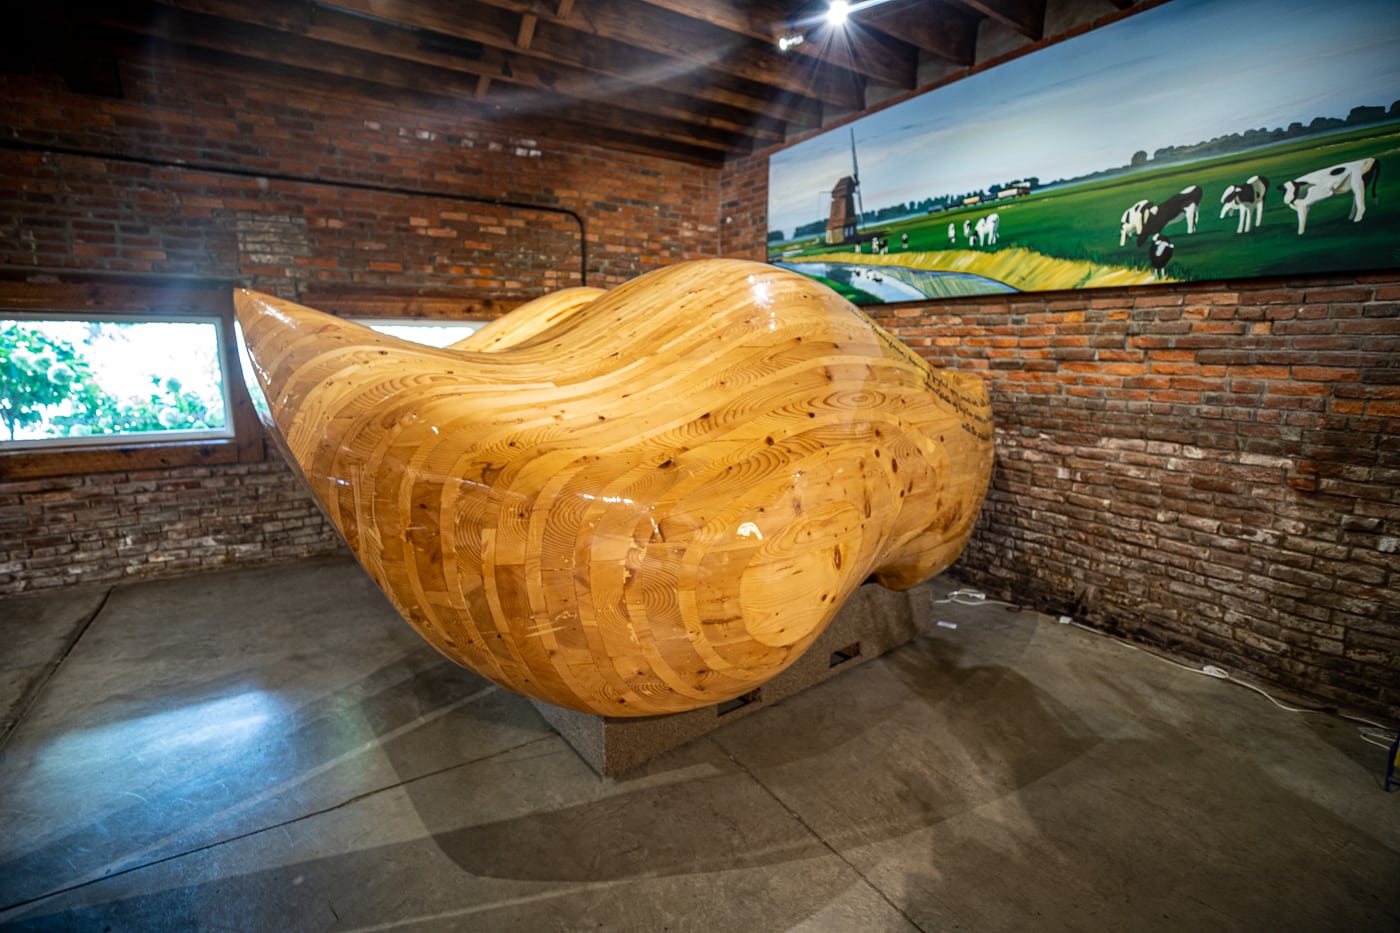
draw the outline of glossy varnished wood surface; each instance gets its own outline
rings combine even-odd
[[[407,620],[441,652],[512,690],[566,707],[608,715],[649,715],[687,710],[744,694],[786,667],[811,643],[853,590],[870,577],[895,588],[909,587],[951,564],[972,532],[993,464],[991,422],[985,387],[977,377],[937,371],[838,296],[809,279],[764,264],[713,259],[662,269],[613,290],[571,289],[525,304],[452,348],[437,350],[398,340],[288,302],[242,290],[235,301],[249,355],[282,441],[356,554]]]

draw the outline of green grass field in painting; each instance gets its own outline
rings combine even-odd
[[[879,225],[889,236],[890,254],[873,261],[892,264],[901,253],[901,234],[909,234],[908,253],[941,252],[943,256],[922,268],[938,268],[947,259],[949,222],[957,227],[957,250],[970,250],[961,234],[964,219],[976,219],[994,211],[1000,214],[1000,242],[979,252],[999,251],[1017,247],[1058,259],[1124,269],[1148,269],[1146,249],[1138,247],[1132,237],[1120,248],[1120,220],[1124,209],[1142,198],[1160,202],[1192,184],[1204,190],[1197,233],[1187,234],[1184,219],[1169,224],[1163,234],[1176,248],[1166,272],[1172,279],[1200,281],[1312,272],[1392,268],[1400,266],[1400,126],[1391,122],[1335,135],[1302,139],[1245,153],[1145,170],[1124,177],[1036,192],[1024,197]],[[1365,218],[1358,224],[1348,220],[1352,194],[1336,195],[1312,206],[1305,235],[1297,235],[1297,214],[1284,204],[1276,185],[1312,171],[1367,156],[1381,161],[1377,203],[1367,193]],[[1244,183],[1253,174],[1270,179],[1262,225],[1245,234],[1236,234],[1237,214],[1220,217],[1220,196],[1228,185]],[[800,256],[848,254],[852,248],[821,246],[801,250]],[[1036,280],[1002,280],[1024,291],[1038,288]],[[770,259],[796,246],[787,243],[770,251]],[[865,256],[842,256],[853,261],[869,261]]]

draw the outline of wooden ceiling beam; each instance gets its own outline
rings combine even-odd
[[[391,57],[368,54],[347,46],[333,46],[328,42],[263,26],[233,21],[222,17],[179,9],[173,5],[157,2],[112,4],[95,13],[95,21],[108,28],[154,37],[169,42],[232,54],[248,59],[298,67],[319,73],[413,89],[407,72],[410,67],[429,67]],[[433,90],[445,96],[471,99],[478,83],[466,74],[434,67],[440,82]],[[480,116],[490,116],[483,108]]]
[[[278,2],[267,0],[151,0],[157,4],[187,13],[205,15],[245,25],[259,27],[349,48],[492,78],[506,78],[527,86],[546,88],[557,82],[561,73],[558,68],[540,67],[532,60],[513,61],[508,51],[470,39],[453,41],[451,36],[433,37],[389,23],[325,8],[309,2]]]
[[[729,0],[708,0],[702,3],[691,0],[642,0],[646,4],[744,36],[771,48],[784,33],[794,29],[805,34],[806,40],[788,53],[788,58],[804,56],[833,65],[858,71],[875,81],[904,89],[913,89],[916,80],[917,56],[915,48],[900,34],[877,29],[861,28],[869,23],[865,10],[852,19],[848,41],[835,41],[822,33],[830,29],[823,23],[797,24],[790,13],[792,5],[768,0],[740,3]]]
[[[679,63],[668,57],[607,40],[581,41],[577,33],[542,19],[537,25],[530,55],[545,55],[550,61],[567,62],[584,70],[648,87],[662,88],[681,95],[724,105],[796,126],[813,126],[820,124],[823,108],[821,102],[809,96],[785,91],[719,71]]]
[[[936,0],[896,0],[863,9],[858,15],[860,21],[880,30],[896,34],[914,46],[948,63],[967,68],[975,63],[977,31],[982,17],[961,6]]]
[[[609,0],[601,3],[575,4],[570,16],[555,23],[577,34],[610,40],[700,68],[726,72],[735,76],[815,98],[841,110],[860,110],[866,105],[861,73],[829,65],[819,68],[794,68],[792,60],[783,55],[770,42],[761,42],[633,0]],[[519,13],[538,11],[538,0],[482,0],[483,5]]]
[[[501,115],[501,109],[478,100],[479,80],[454,71],[340,47],[330,48],[326,43],[222,19],[165,8],[142,14],[135,3],[110,6],[98,19],[103,25],[176,43],[341,78],[388,86],[397,90],[459,101],[463,115],[489,123]],[[654,115],[612,108],[577,100],[563,105],[556,101],[549,110],[533,110],[528,115],[550,114],[551,121],[561,117],[590,124],[606,131],[631,133],[644,126],[646,133],[693,149],[712,150],[719,156],[751,146],[732,134]],[[533,132],[540,135],[538,122]]]
[[[777,34],[789,26],[793,4],[779,0],[747,0],[743,3],[732,0],[704,0],[698,3],[687,0],[643,0],[643,2],[708,23],[719,28],[773,41]]]
[[[601,128],[564,116],[551,120],[547,133],[542,133],[539,121],[503,110],[490,117],[490,125],[500,131],[561,144],[576,143],[712,168],[723,165],[723,155],[712,149],[696,148],[634,131]],[[257,80],[265,85],[286,87],[289,92],[311,91],[332,98],[361,102],[368,100],[397,111],[427,114],[438,120],[460,123],[464,110],[462,99],[405,90],[383,84],[347,79],[271,62],[258,62]],[[235,79],[247,79],[247,58],[210,49],[191,47],[130,33],[129,54],[145,60],[164,60],[176,67],[216,68]]]
[[[534,31],[538,18],[531,14],[523,14],[521,17],[521,23],[516,42],[517,47],[523,50],[528,50],[531,44]]]
[[[551,95],[560,94],[603,106],[620,99],[633,109],[671,119],[694,122],[698,126],[722,132],[751,136],[754,143],[768,144],[783,139],[784,126],[770,119],[757,118],[747,111],[584,72],[466,40],[455,48],[451,37],[389,24],[305,3],[249,2],[245,0],[156,0],[165,5],[318,40],[353,49],[466,73],[477,78],[473,99],[489,101],[488,93],[494,82],[497,96],[509,97],[515,106],[531,107],[519,87]]]
[[[956,0],[961,4],[980,14],[990,18],[1011,28],[1032,40],[1038,40],[1043,38],[1046,0]]]
[[[530,50],[520,53],[531,58],[653,87],[762,115],[767,118],[804,127],[821,124],[821,102],[801,94],[781,94],[758,83],[748,82],[708,68],[680,67],[665,56],[598,38],[581,36],[538,15]],[[517,50],[518,14],[499,9],[462,3],[418,3],[411,0],[327,0],[322,6],[473,41],[505,50]]]

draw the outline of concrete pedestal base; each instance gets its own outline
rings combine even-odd
[[[918,633],[920,620],[928,619],[931,591],[927,582],[902,593],[873,584],[863,585],[847,602],[817,641],[793,666],[745,696],[713,706],[666,716],[635,718],[614,718],[579,712],[532,700],[540,714],[598,774],[610,777],[640,765],[665,752],[685,744],[880,655],[912,639]]]

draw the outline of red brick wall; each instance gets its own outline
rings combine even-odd
[[[993,389],[998,465],[981,521],[957,572],[992,593],[1287,687],[1339,705],[1394,713],[1400,709],[1400,317],[1400,283],[1392,276],[1066,293],[883,309],[876,318],[937,365],[982,372]]]
[[[768,164],[766,158],[750,158],[729,163],[721,173],[720,184],[720,251],[723,256],[761,261],[766,260],[767,210],[767,180]]]
[[[153,65],[123,68],[124,100],[70,94],[54,77],[0,76],[0,121],[7,139],[40,146],[273,176],[255,177],[37,152],[5,152],[0,173],[0,263],[11,266],[228,277],[279,291],[308,282],[462,286],[536,294],[578,282],[578,224],[566,214],[431,197],[428,192],[570,210],[587,225],[589,284],[614,285],[656,267],[717,252],[718,173],[650,158],[505,133],[435,113],[410,113],[284,88],[250,88],[212,72]],[[350,190],[338,183],[404,188],[404,193]],[[324,186],[278,181],[276,175],[320,179]]]
[[[588,282],[609,287],[664,264],[717,254],[719,173],[645,157],[518,136],[433,113],[410,113],[288,88],[250,88],[209,70],[125,65],[122,100],[69,93],[56,77],[0,75],[0,117],[4,138],[37,147],[112,154],[123,159],[0,148],[0,264],[23,273],[85,272],[219,278],[293,297],[305,286],[468,287],[490,296],[540,294],[579,282],[579,224],[566,214],[417,194],[427,192],[568,209],[582,218],[587,231]],[[0,461],[0,594],[181,573],[203,567],[294,558],[342,548],[337,536],[285,465],[272,452],[267,463],[7,481]],[[249,171],[319,179],[330,184],[309,185],[239,174]],[[404,188],[400,193],[356,189],[345,184]]]
[[[335,531],[276,454],[264,463],[96,474],[0,483],[0,595],[84,583],[110,583],[136,578],[177,575],[217,566],[278,561],[329,553],[343,547]]]

